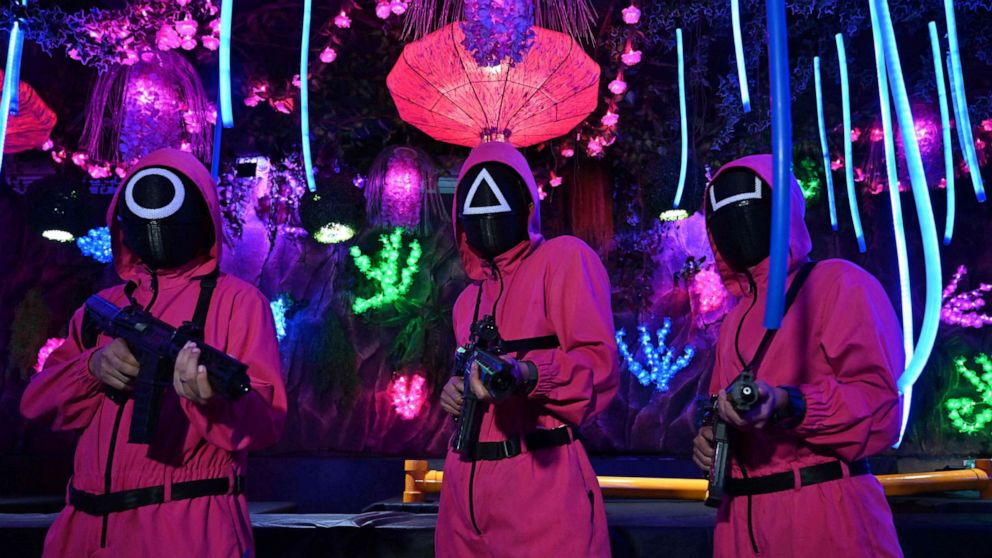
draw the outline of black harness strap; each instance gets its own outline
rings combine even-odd
[[[200,332],[204,332],[206,320],[213,293],[216,286],[219,273],[216,269],[200,280],[200,290],[192,321],[199,329]]]
[[[511,353],[518,354],[522,354],[536,350],[545,350],[554,349],[560,347],[560,342],[556,334],[547,336],[510,340],[502,340],[496,354],[507,354]]]

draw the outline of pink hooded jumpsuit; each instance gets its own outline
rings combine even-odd
[[[597,254],[578,238],[563,236],[546,242],[540,234],[539,199],[533,175],[524,157],[508,143],[487,143],[473,149],[460,174],[483,161],[497,161],[511,166],[527,183],[534,203],[529,219],[529,239],[495,259],[505,285],[496,310],[496,322],[503,339],[519,339],[558,335],[560,348],[531,351],[519,357],[537,365],[538,379],[534,391],[489,406],[481,425],[480,442],[496,442],[535,431],[585,423],[608,406],[617,388],[619,367],[611,308],[609,278]],[[609,556],[610,549],[603,501],[596,477],[580,442],[539,450],[496,461],[470,461],[449,450],[444,467],[444,479],[435,542],[438,557],[486,557]],[[454,229],[465,271],[477,283],[464,289],[453,310],[454,331],[459,345],[467,343],[478,294],[482,288],[480,316],[490,314],[501,286],[491,270],[467,244],[456,215]]]
[[[33,378],[23,396],[20,409],[27,418],[50,420],[55,430],[82,430],[75,454],[71,486],[94,495],[164,485],[166,502],[101,516],[91,516],[67,504],[47,534],[44,555],[51,557],[76,556],[151,557],[240,557],[252,555],[253,539],[245,495],[228,494],[170,501],[172,483],[245,475],[246,453],[275,443],[282,432],[287,403],[271,309],[265,297],[254,287],[234,277],[220,273],[205,323],[205,342],[248,365],[252,390],[234,403],[217,395],[202,406],[180,397],[171,389],[165,390],[156,441],[150,445],[130,444],[128,438],[134,400],[119,406],[103,393],[102,384],[87,369],[91,355],[112,340],[101,334],[94,348],[85,348],[81,336],[82,309],[71,318],[68,340],[48,358],[45,369]],[[123,245],[122,234],[114,216],[119,188],[107,213],[116,271],[121,278],[139,285],[133,296],[144,306],[155,298],[149,312],[173,326],[191,320],[199,294],[199,279],[218,268],[223,241],[218,202],[212,178],[204,166],[189,153],[168,149],[152,152],[130,171],[123,184],[137,171],[150,166],[170,167],[190,177],[203,195],[212,216],[216,238],[209,255],[180,268],[153,274]],[[119,307],[129,304],[121,284],[98,293]]]
[[[902,556],[883,488],[873,475],[849,476],[846,464],[886,450],[897,438],[900,425],[900,401],[895,380],[905,366],[900,327],[887,295],[875,277],[848,261],[835,259],[819,262],[803,286],[757,371],[757,378],[773,386],[796,386],[803,394],[807,407],[805,419],[791,431],[770,425],[761,430],[741,434],[732,466],[732,477],[742,478],[741,467],[753,478],[838,460],[843,461],[844,478],[786,491],[751,496],[750,509],[747,495],[726,498],[718,512],[714,544],[716,557],[767,556],[777,558],[841,557],[845,558]],[[745,362],[750,362],[765,332],[763,324],[768,273],[768,259],[750,271],[757,288],[749,289],[747,277],[728,268],[713,244],[713,251],[727,289],[743,299],[726,317],[719,336],[710,393],[725,389],[744,368],[735,348],[735,341]],[[789,282],[808,259],[812,244],[804,220],[804,198],[794,178],[791,183],[791,221],[788,268]],[[750,169],[774,188],[771,155],[759,155],[742,158],[721,167],[720,172],[739,167]]]

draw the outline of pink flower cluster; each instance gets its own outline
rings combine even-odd
[[[416,417],[421,410],[426,399],[427,394],[425,377],[417,374],[411,376],[401,375],[396,377],[389,385],[387,389],[387,394],[397,413],[402,419],[410,420]]]
[[[992,317],[979,312],[985,305],[984,295],[992,290],[992,285],[981,283],[977,289],[956,294],[960,281],[967,272],[966,266],[960,265],[943,292],[942,301],[941,322],[951,325],[959,325],[963,327],[980,328],[992,322]]]

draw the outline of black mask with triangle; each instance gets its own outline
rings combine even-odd
[[[482,257],[490,260],[528,239],[528,222],[533,201],[526,183],[520,175],[509,165],[496,162],[485,162],[474,166],[467,171],[457,186],[456,206],[458,218],[466,236],[467,243]]]

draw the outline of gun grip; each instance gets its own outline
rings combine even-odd
[[[719,507],[726,494],[726,480],[728,476],[729,455],[730,449],[728,424],[717,417],[713,426],[715,449],[713,461],[709,474],[708,490],[704,504],[709,507]]]
[[[140,361],[139,373],[135,383],[134,396],[134,403],[129,434],[129,442],[137,444],[150,444],[154,439],[157,429],[163,394],[163,388],[171,376],[170,362],[156,354],[148,352],[141,356]]]

